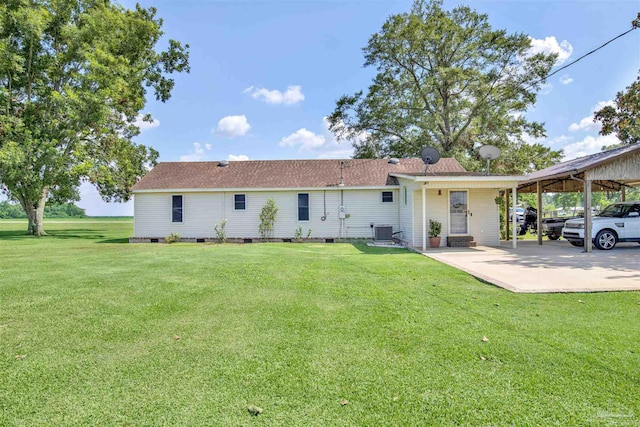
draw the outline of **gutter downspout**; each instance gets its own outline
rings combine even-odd
[[[576,177],[573,174],[578,172],[576,170],[568,176],[572,179],[583,183],[584,189],[584,252],[588,253],[592,252],[593,243],[592,240],[592,224],[591,201],[591,181]]]

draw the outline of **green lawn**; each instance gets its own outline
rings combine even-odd
[[[48,221],[49,237],[35,238],[22,235],[27,223],[0,220],[0,425],[172,425],[356,426],[373,425],[470,425],[475,426],[640,425],[640,293],[519,295],[488,285],[454,269],[408,251],[341,244],[258,244],[236,245],[182,244],[128,244],[126,238],[132,234],[132,220],[108,221]],[[255,418],[246,411],[249,404],[265,410]]]

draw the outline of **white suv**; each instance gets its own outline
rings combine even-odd
[[[616,203],[608,206],[599,213],[599,215],[592,218],[592,229],[593,243],[598,249],[607,250],[613,249],[618,242],[636,242],[640,243],[640,201]],[[584,246],[584,218],[577,218],[566,221],[561,235],[574,246]]]

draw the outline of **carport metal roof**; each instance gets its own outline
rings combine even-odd
[[[519,183],[517,191],[527,193],[537,193],[538,207],[542,204],[541,196],[542,192],[576,192],[581,191],[585,193],[584,201],[585,223],[585,251],[590,253],[592,249],[591,222],[591,191],[623,191],[626,187],[640,185],[640,143],[629,145],[564,162],[530,174],[527,179]],[[541,230],[542,215],[538,215],[538,230]],[[538,232],[538,243],[542,245],[542,234]]]
[[[630,145],[598,153],[564,162],[530,174],[526,180],[520,182],[517,192],[526,193],[532,193],[537,191],[537,183],[540,182],[543,192],[571,192],[582,191],[584,186],[581,180],[590,180],[592,184],[592,191],[620,191],[623,187],[640,185],[640,143]]]

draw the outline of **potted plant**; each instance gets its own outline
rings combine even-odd
[[[442,223],[436,220],[431,220],[430,218],[429,223],[429,239],[430,247],[440,247],[441,239],[440,235],[442,227]]]

